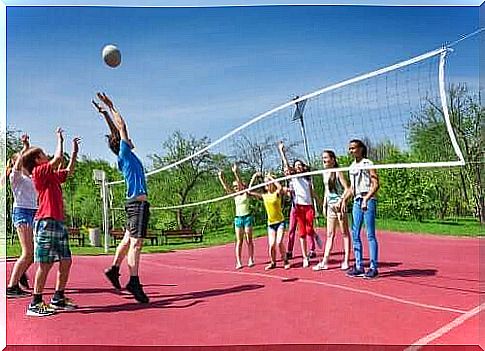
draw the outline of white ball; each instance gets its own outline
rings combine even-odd
[[[114,45],[109,44],[105,46],[102,51],[102,56],[105,63],[110,67],[114,68],[120,65],[121,61],[121,53],[119,49]]]

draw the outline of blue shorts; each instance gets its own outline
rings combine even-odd
[[[236,228],[251,228],[253,225],[253,219],[252,215],[248,214],[250,215],[240,216],[236,216],[234,220],[234,224]]]
[[[30,209],[18,207],[14,207],[13,209],[12,216],[12,220],[15,227],[16,228],[23,224],[26,225],[33,226],[34,218],[35,215],[37,210],[35,209]]]
[[[268,231],[273,231],[278,232],[279,229],[284,230],[285,226],[285,222],[283,221],[281,222],[280,222],[272,224],[268,224]]]

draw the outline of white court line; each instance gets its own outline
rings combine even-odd
[[[366,290],[353,288],[342,285],[334,284],[318,281],[298,278],[298,282],[321,285],[334,288],[368,295],[404,304],[431,309],[462,314],[468,313],[467,311],[451,308],[439,306],[420,303],[395,297]],[[180,269],[198,272],[207,273],[233,274],[240,275],[258,276],[266,278],[271,278],[280,280],[291,279],[291,277],[280,276],[271,274],[256,273],[252,273],[237,271],[216,270],[200,268],[177,266],[170,265],[157,262],[150,262],[150,264],[163,267]]]
[[[434,340],[440,337],[449,332],[453,329],[459,326],[469,319],[476,315],[485,308],[485,303],[480,305],[460,316],[449,323],[436,330],[435,332],[429,334],[414,342],[412,345],[405,349],[405,351],[416,351],[420,349]]]

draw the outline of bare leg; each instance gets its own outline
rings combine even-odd
[[[140,257],[141,251],[143,244],[143,238],[135,238],[131,237],[129,243],[129,249],[127,258],[127,262],[130,274],[130,276],[138,276]]]
[[[57,277],[56,286],[56,291],[64,291],[67,283],[72,263],[71,259],[67,260],[61,260],[59,263],[59,269]]]
[[[342,235],[344,250],[344,260],[343,260],[341,268],[346,270],[349,266],[350,246],[350,234],[347,214],[344,213],[340,219],[339,222]]]
[[[235,229],[236,239],[235,251],[236,257],[236,269],[238,269],[242,268],[242,249],[244,237],[244,228],[240,228],[236,227]]]
[[[18,236],[22,251],[20,258],[15,263],[9,283],[9,287],[16,286],[19,282],[20,278],[26,271],[29,268],[33,261],[33,235],[31,225],[20,225],[17,229]]]
[[[37,269],[35,277],[34,290],[34,294],[42,294],[48,274],[50,270],[52,267],[53,263],[40,263]]]
[[[115,255],[113,259],[113,266],[115,266],[119,267],[127,254],[130,246],[130,234],[128,230],[126,230],[124,236],[122,240],[117,247]]]
[[[254,265],[254,251],[253,232],[253,228],[251,227],[247,227],[246,229],[245,227],[246,239],[248,247],[248,253],[249,257],[248,262],[248,266],[250,267]]]

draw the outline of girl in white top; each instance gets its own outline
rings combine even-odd
[[[31,179],[27,172],[22,168],[22,155],[29,147],[29,139],[28,135],[24,135],[20,138],[23,144],[23,150],[12,158],[14,165],[9,175],[14,201],[12,220],[17,231],[22,250],[22,254],[16,262],[13,269],[7,289],[7,297],[22,297],[30,294],[20,288],[19,282],[26,288],[28,288],[28,282],[25,273],[33,261],[33,222],[37,207],[37,194],[35,188]]]
[[[342,233],[344,252],[344,259],[341,265],[341,270],[347,270],[349,266],[350,240],[350,234],[346,209],[346,203],[345,198],[350,191],[349,186],[342,172],[338,171],[328,173],[324,173],[323,177],[325,188],[325,193],[323,207],[323,213],[327,218],[327,238],[325,246],[324,257],[320,263],[313,267],[315,271],[328,269],[328,261],[333,245],[335,233],[338,225]],[[326,169],[335,168],[339,168],[335,153],[330,150],[325,150],[322,155],[323,164]]]

